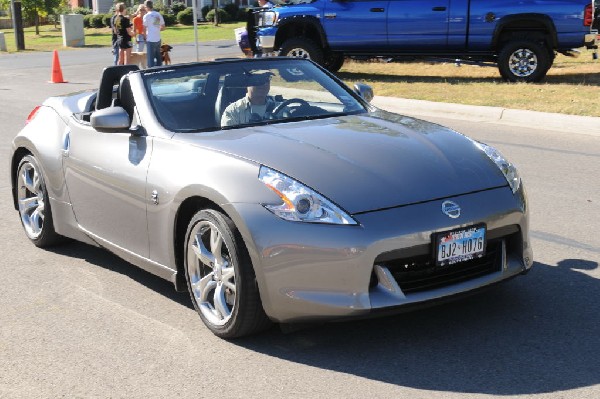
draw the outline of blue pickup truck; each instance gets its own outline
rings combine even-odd
[[[248,36],[254,51],[289,56],[309,58],[332,71],[340,70],[346,56],[359,57],[442,57],[467,61],[496,63],[503,78],[509,81],[535,82],[542,80],[553,63],[556,54],[575,55],[580,47],[596,49],[597,32],[592,29],[595,5],[591,0],[334,0],[288,0],[272,8],[255,10],[248,23]]]

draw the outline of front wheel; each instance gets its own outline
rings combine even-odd
[[[541,44],[537,42],[529,40],[520,40],[507,43],[501,50],[498,56],[498,66],[500,73],[505,80],[513,82],[539,82],[544,78],[551,64],[550,54],[547,48]]]
[[[27,236],[37,247],[44,248],[54,245],[62,241],[63,237],[56,233],[53,222],[49,199],[42,171],[35,157],[28,154],[22,158],[18,166],[16,178],[17,198],[20,217],[24,229]]]
[[[284,42],[280,49],[279,55],[284,56],[309,59],[318,64],[323,64],[323,51],[312,41],[310,39],[295,37]]]
[[[196,213],[188,225],[185,248],[185,271],[188,288],[195,308],[205,325],[216,335],[222,338],[236,338],[257,332],[269,326],[269,321],[263,309],[252,265],[240,235],[232,221],[225,214],[212,210],[202,210]]]

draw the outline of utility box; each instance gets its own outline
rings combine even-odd
[[[68,47],[81,47],[85,46],[85,41],[83,19],[83,15],[79,14],[69,14],[65,15],[61,15],[61,21],[63,42],[63,46]]]

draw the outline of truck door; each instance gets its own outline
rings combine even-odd
[[[322,21],[322,25],[326,33],[329,45],[336,50],[343,50],[347,49],[371,52],[377,49],[385,49],[387,45],[387,33],[386,20],[388,13],[389,0],[334,0],[324,2],[325,6]]]
[[[431,49],[437,52],[447,49],[448,43],[448,36],[450,8],[450,0],[390,0],[387,23],[389,47],[395,50],[405,50],[419,52],[426,52]]]

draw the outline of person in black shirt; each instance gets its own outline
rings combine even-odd
[[[117,44],[119,51],[119,59],[118,64],[121,65],[128,64],[132,49],[132,36],[134,35],[133,26],[129,18],[125,16],[126,10],[124,3],[119,3],[115,6],[117,13],[115,18],[113,31],[117,36]]]

